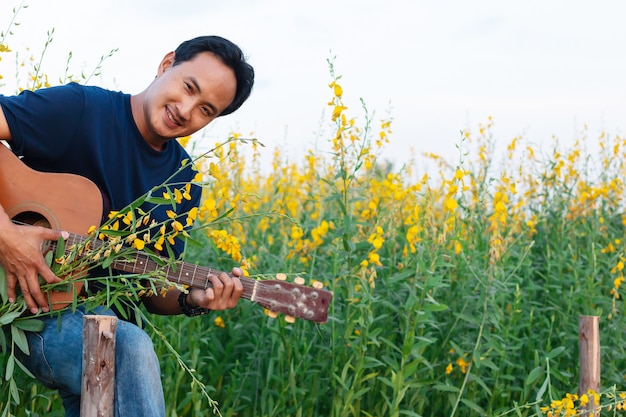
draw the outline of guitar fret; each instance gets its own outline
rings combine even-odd
[[[196,265],[198,264],[194,265],[194,270],[192,274],[192,277],[190,285],[193,286],[194,281],[196,274],[196,270],[197,272],[198,265]]]
[[[165,272],[165,276],[169,279],[173,279],[171,273],[171,264],[168,264],[166,269]],[[178,283],[180,283],[180,281],[175,281]]]
[[[255,301],[257,290],[258,281],[255,280],[253,286],[252,293],[250,297],[251,302],[252,301]]]
[[[183,268],[179,265],[178,272],[178,282],[180,283],[182,279]]]

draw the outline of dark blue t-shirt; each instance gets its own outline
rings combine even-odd
[[[181,167],[182,160],[191,158],[175,140],[167,142],[162,151],[156,151],[145,142],[134,121],[131,110],[130,95],[100,88],[72,83],[62,86],[23,92],[17,96],[0,96],[0,103],[10,129],[12,138],[11,148],[31,168],[40,171],[78,174],[92,180],[100,189],[111,210],[120,210],[154,187],[162,184]],[[200,203],[201,189],[194,185],[191,189],[192,199],[183,201],[177,208],[178,213],[185,213]],[[180,172],[170,183],[188,183],[194,176],[195,172],[188,168]],[[165,210],[172,207],[159,207],[152,215],[157,221],[166,220]],[[183,244],[178,238],[174,249],[178,256],[182,251]]]

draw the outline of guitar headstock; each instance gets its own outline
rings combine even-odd
[[[277,274],[277,280],[267,280],[259,281],[254,296],[254,301],[269,310],[271,315],[272,312],[285,314],[288,318],[298,318],[311,321],[318,323],[326,323],[328,315],[328,308],[333,296],[332,292],[324,289],[322,284],[317,282],[311,287],[303,285],[304,281],[302,278],[296,278],[294,283],[284,281],[284,274]]]

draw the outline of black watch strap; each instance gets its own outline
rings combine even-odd
[[[181,309],[182,313],[189,317],[193,317],[206,314],[211,310],[205,308],[199,307],[191,307],[187,302],[187,297],[189,293],[182,291],[181,292],[178,298],[178,302]]]

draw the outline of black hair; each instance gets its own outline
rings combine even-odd
[[[181,43],[175,51],[174,66],[186,61],[192,60],[198,53],[207,52],[211,52],[220,58],[223,63],[233,70],[236,78],[236,92],[233,101],[221,112],[219,116],[223,116],[231,113],[238,109],[249,97],[254,83],[254,70],[252,66],[246,62],[246,59],[241,49],[234,43],[224,38],[217,36],[200,36]]]

